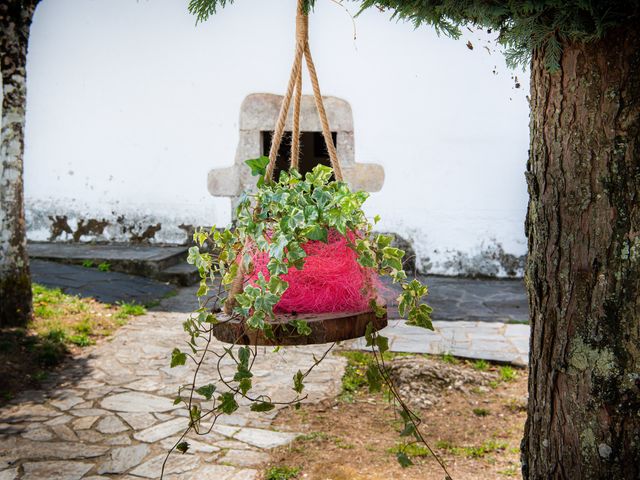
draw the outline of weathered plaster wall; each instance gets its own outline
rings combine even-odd
[[[240,106],[247,95],[258,92],[281,94],[286,85],[292,53],[294,0],[246,1],[234,3],[205,24],[196,27],[183,2],[168,0],[138,2],[131,0],[44,0],[39,6],[33,23],[28,64],[28,100],[25,175],[29,237],[34,240],[184,242],[189,225],[225,225],[231,218],[229,198],[213,198],[207,191],[208,171],[233,165],[238,144]],[[432,30],[388,21],[389,15],[372,10],[356,19],[357,39],[354,43],[352,22],[342,9],[328,0],[320,0],[311,21],[311,42],[323,92],[348,101],[353,113],[355,162],[381,164],[386,175],[381,192],[371,194],[367,212],[382,214],[381,230],[394,231],[412,241],[422,270],[437,273],[507,275],[521,273],[521,258],[526,251],[523,224],[526,206],[525,167],[528,143],[527,73],[507,71],[499,51],[494,51],[485,34],[465,31],[460,42],[438,37]],[[473,51],[464,45],[471,40]]]

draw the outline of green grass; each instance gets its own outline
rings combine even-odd
[[[457,358],[450,353],[444,353],[441,358],[445,363],[447,363],[455,365],[459,364],[460,362]]]
[[[118,312],[116,313],[115,318],[120,319],[126,319],[132,316],[137,316],[144,315],[147,311],[145,306],[139,304],[126,302],[120,302],[119,305]]]
[[[481,445],[477,446],[457,447],[448,441],[440,440],[436,442],[436,448],[448,451],[450,453],[460,456],[465,456],[469,458],[484,458],[487,454],[502,452],[508,448],[508,444],[504,442],[498,442],[494,439],[491,439],[482,443]]]
[[[91,268],[94,266],[94,262],[92,260],[86,259],[82,261],[82,266],[86,268]]]
[[[499,370],[500,379],[505,382],[509,382],[515,380],[517,377],[517,373],[515,369],[509,366],[502,366]]]
[[[301,470],[297,467],[279,466],[269,467],[265,473],[265,480],[288,480],[297,478]]]
[[[475,370],[482,371],[486,371],[489,369],[490,365],[488,362],[482,359],[481,359],[474,361],[472,365]]]
[[[97,269],[103,272],[107,272],[110,271],[111,267],[110,263],[108,262],[103,262],[98,265]]]
[[[366,377],[366,370],[368,365],[375,361],[371,354],[359,351],[347,351],[339,353],[347,359],[347,364],[342,379],[342,391],[338,399],[350,403],[354,401],[354,393],[368,385]]]
[[[431,455],[431,454],[427,447],[419,443],[412,443],[406,444],[400,443],[395,445],[395,446],[388,449],[388,452],[394,454],[400,453],[404,453],[410,457],[426,457]]]
[[[482,417],[488,416],[490,413],[491,412],[487,409],[483,408],[475,408],[471,411],[473,411],[474,415]]]
[[[518,476],[519,472],[517,468],[515,466],[511,466],[507,468],[497,472],[498,474],[510,477],[513,477]]]

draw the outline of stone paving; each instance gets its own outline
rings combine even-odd
[[[118,330],[111,340],[85,350],[84,354],[69,361],[65,367],[45,382],[42,390],[25,392],[0,411],[0,480],[58,480],[114,478],[125,479],[157,479],[166,453],[189,423],[184,408],[172,405],[178,386],[190,379],[191,366],[169,368],[170,351],[184,342],[182,321],[194,298],[191,289],[184,289],[177,296],[163,301],[165,311],[152,311]],[[257,477],[258,470],[254,467],[268,460],[268,450],[288,443],[296,437],[296,432],[276,432],[270,425],[277,412],[255,413],[243,406],[232,415],[220,417],[209,434],[188,439],[192,446],[187,454],[171,454],[164,477],[173,480],[250,480]],[[295,395],[291,388],[293,375],[298,369],[312,364],[314,355],[322,355],[324,347],[283,348],[277,353],[264,347],[253,370],[255,390],[281,400],[290,400]],[[304,388],[311,402],[338,394],[345,360],[338,356],[329,356],[311,373]],[[205,364],[200,377],[203,383],[217,378],[212,364]],[[234,368],[226,362],[221,369],[227,376]]]
[[[183,320],[194,304],[194,288],[184,288],[174,297],[166,299],[152,311],[118,330],[110,340],[84,350],[44,383],[41,390],[24,392],[0,411],[0,480],[28,479],[54,479],[59,480],[113,478],[135,480],[158,478],[165,455],[187,425],[186,411],[172,402],[179,385],[190,379],[191,366],[169,368],[170,350],[184,343]],[[521,282],[496,281],[492,283],[470,280],[457,283],[444,279],[429,278],[433,304],[437,310],[434,333],[408,325],[402,320],[391,320],[384,333],[389,336],[392,351],[427,353],[449,353],[459,356],[526,364],[529,326],[517,323],[526,311]],[[297,433],[277,431],[270,427],[277,411],[260,414],[251,412],[245,404],[231,416],[221,416],[208,435],[187,438],[192,447],[187,454],[172,454],[168,461],[165,478],[173,480],[249,480],[257,478],[260,465],[269,459],[269,449],[292,442]],[[253,371],[255,389],[276,399],[292,399],[292,374],[324,352],[323,346],[280,349],[278,353],[264,347]],[[308,377],[305,390],[311,402],[336,397],[346,360],[338,355],[329,355]],[[206,363],[201,371],[202,384],[217,377],[213,364]],[[339,348],[366,348],[360,339],[343,343]],[[464,308],[474,308],[481,304],[486,306],[480,312],[472,310],[464,317]],[[447,298],[453,303],[443,310],[436,305]],[[222,373],[230,374],[234,366],[223,363]],[[436,320],[450,315],[454,321]]]
[[[390,320],[387,328],[383,329],[381,333],[389,338],[390,351],[395,352],[424,353],[439,355],[444,354],[449,354],[460,357],[509,363],[519,366],[524,366],[528,365],[529,343],[529,326],[522,324],[510,324],[498,322],[440,321],[433,321],[435,331],[430,331],[420,328],[407,325],[404,320]],[[347,345],[351,348],[368,350],[363,339],[358,339]]]
[[[51,288],[60,288],[63,292],[84,297],[91,297],[104,303],[131,302],[142,304],[149,304],[175,292],[177,287],[148,278],[110,271],[104,272],[97,269],[40,260],[31,259],[30,264],[33,281]]]

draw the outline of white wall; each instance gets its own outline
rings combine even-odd
[[[178,224],[223,225],[230,220],[229,199],[210,197],[205,186],[208,170],[232,164],[237,144],[239,107],[246,94],[257,92],[281,93],[286,86],[293,48],[295,0],[238,0],[198,27],[186,8],[186,0],[44,0],[37,9],[32,29],[28,61],[28,102],[25,168],[25,183],[30,239],[51,239],[50,216],[65,215],[72,231],[79,219],[105,219],[112,224],[99,235],[83,235],[80,240],[124,238],[123,227],[140,232],[153,223],[162,225],[151,241],[178,242],[185,237]],[[398,23],[373,8],[356,19],[357,39],[354,43],[352,21],[345,11],[329,0],[319,0],[310,21],[311,45],[324,94],[340,97],[352,104],[355,126],[356,161],[380,163],[387,173],[383,190],[370,198],[367,213],[383,215],[382,228],[411,238],[425,270],[448,274],[482,271],[504,275],[502,252],[519,258],[527,251],[523,230],[527,196],[524,175],[528,145],[528,73],[508,71],[499,51],[486,51],[487,35],[465,31],[460,41],[438,37],[431,28]],[[520,79],[521,88],[515,89],[513,75]],[[476,46],[472,52],[465,45],[469,39]],[[70,239],[64,233],[55,239]]]

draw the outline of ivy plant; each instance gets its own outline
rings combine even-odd
[[[266,412],[283,405],[299,406],[304,398],[304,382],[308,374],[326,357],[333,345],[309,367],[298,369],[292,380],[293,398],[277,400],[263,394],[254,393],[251,370],[258,354],[256,346],[219,345],[213,342],[213,327],[220,322],[232,319],[243,319],[249,329],[260,330],[269,338],[273,338],[271,322],[275,317],[274,308],[289,286],[284,277],[292,268],[303,269],[307,255],[303,246],[310,241],[327,242],[330,232],[338,232],[346,238],[360,265],[390,278],[401,287],[398,300],[398,312],[409,324],[433,330],[430,316],[432,309],[424,302],[429,290],[416,279],[408,280],[402,262],[405,252],[392,246],[392,237],[373,232],[379,216],[370,221],[361,209],[369,193],[351,190],[346,183],[333,180],[333,170],[320,164],[303,176],[297,170],[282,171],[275,182],[264,177],[269,158],[262,157],[245,161],[257,179],[256,191],[244,193],[238,202],[235,223],[231,228],[198,229],[194,235],[195,246],[189,249],[188,262],[196,266],[201,277],[198,291],[199,307],[183,324],[188,337],[186,350],[173,349],[171,367],[185,365],[190,359],[196,366],[192,380],[180,388],[174,403],[183,403],[189,411],[188,427],[173,449],[185,453],[189,448],[187,433],[205,434],[211,429],[202,429],[202,421],[208,419],[213,424],[220,415],[231,414],[242,404],[250,404],[251,411]],[[365,334],[366,341],[380,360],[366,373],[372,392],[386,385],[400,407],[400,414],[405,423],[401,435],[415,437],[416,441],[424,441],[419,432],[419,419],[401,400],[387,375],[382,356],[388,348],[388,339],[377,332],[371,322]],[[267,276],[260,271],[253,282],[245,282],[241,291],[234,295],[230,315],[222,315],[221,306],[238,275],[253,274],[252,260],[257,252],[268,255]],[[234,374],[229,378],[218,368],[218,379],[202,382],[197,378],[201,366],[209,354],[216,357],[218,367],[226,359],[235,365]],[[377,292],[372,288],[362,293],[370,298],[370,306],[377,316],[384,316],[386,306],[379,303]],[[306,321],[297,318],[290,323],[296,335],[308,335],[312,332]],[[397,458],[403,466],[411,465],[410,459],[404,453]]]

